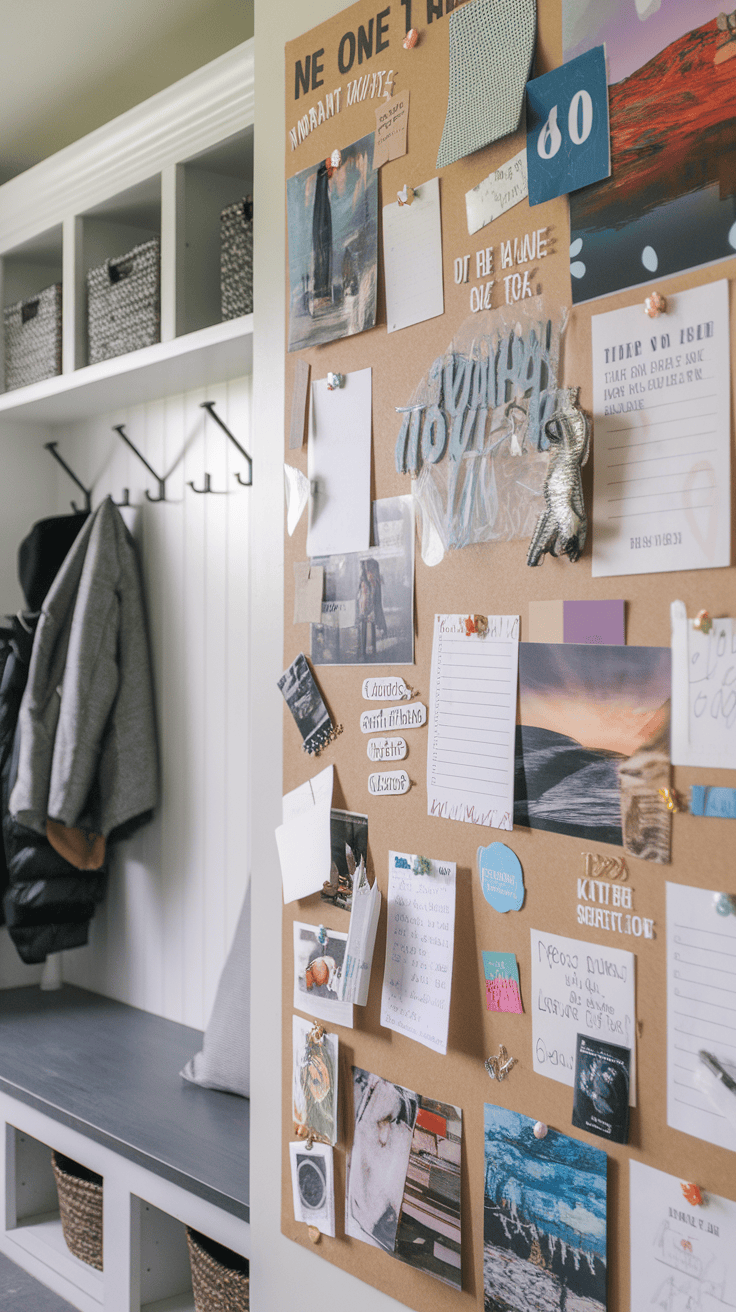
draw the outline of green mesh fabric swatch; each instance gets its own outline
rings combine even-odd
[[[449,20],[449,52],[450,66],[448,108],[436,165],[441,168],[517,130],[522,113],[525,89],[533,56],[536,24],[536,0],[471,0],[452,13]]]

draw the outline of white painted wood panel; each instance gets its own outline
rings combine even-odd
[[[248,699],[249,521],[252,490],[238,486],[233,471],[247,472],[241,456],[199,404],[210,399],[246,450],[250,447],[250,378],[246,378],[122,410],[54,431],[61,454],[93,491],[93,506],[109,493],[118,501],[128,486],[132,507],[122,511],[139,547],[148,609],[161,751],[162,801],[153,822],[117,848],[112,861],[107,898],[93,921],[89,947],[64,954],[64,979],[182,1023],[204,1028],[237,920],[248,877]],[[17,426],[4,444],[0,424],[0,454],[11,478],[1,480],[0,581],[7,610],[19,604],[13,581],[17,545],[31,523],[45,513],[64,512],[76,490],[42,448],[49,430]],[[166,504],[149,504],[144,489],[156,494],[155,482],[111,428],[120,422],[157,472],[168,473]],[[16,962],[5,932],[0,938],[0,988],[34,981],[39,973]],[[206,471],[211,474],[212,494],[198,496],[186,483],[203,486]]]

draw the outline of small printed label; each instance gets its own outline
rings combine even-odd
[[[515,853],[506,844],[495,842],[485,847],[478,847],[477,858],[482,890],[486,899],[495,910],[502,912],[521,909],[524,897],[524,884],[521,864]]]
[[[427,720],[427,707],[420,702],[409,705],[382,708],[374,711],[366,711],[361,714],[360,725],[362,733],[378,733],[400,729],[404,730],[425,725]]]
[[[394,761],[403,760],[407,754],[407,743],[402,737],[383,737],[369,740],[367,746],[367,754],[370,760],[375,762],[384,761]]]
[[[381,679],[371,678],[365,679],[362,686],[362,693],[363,699],[373,701],[391,701],[411,698],[412,690],[407,686],[402,678],[396,676]]]
[[[398,795],[405,794],[410,789],[410,780],[405,770],[369,774],[368,787],[370,793],[374,795],[386,795],[391,794]]]

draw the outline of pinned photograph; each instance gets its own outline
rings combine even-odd
[[[289,352],[359,333],[374,326],[376,314],[378,212],[378,175],[373,166],[374,132],[287,179],[287,207],[290,298],[289,321]]]
[[[346,1233],[388,1253],[394,1253],[419,1101],[417,1093],[353,1066],[354,1128],[346,1192]]]
[[[348,934],[321,927],[294,921],[293,927],[294,945],[294,1005],[296,1009],[330,1023],[353,1027],[353,1003],[340,1002],[339,997]]]
[[[313,1138],[335,1145],[337,1134],[338,1040],[336,1035],[326,1033],[322,1026],[294,1015],[293,1020],[293,1107],[294,1133],[301,1138]]]
[[[485,1104],[484,1280],[485,1312],[527,1312],[530,1308],[551,1309],[578,1308],[587,1312],[605,1312],[607,1267],[606,1153],[549,1128],[545,1138],[535,1139],[533,1119],[497,1106]]]
[[[305,1145],[293,1142],[289,1144],[292,1178],[293,1200],[295,1220],[317,1228],[323,1234],[334,1237],[335,1231],[333,1150],[331,1146],[314,1142],[309,1150]]]
[[[631,1053],[629,1049],[579,1033],[577,1040],[572,1125],[617,1143],[627,1143],[629,1132],[629,1096]]]
[[[300,732],[305,750],[311,754],[318,754],[335,733],[333,723],[305,656],[301,652],[278,680],[278,685]]]
[[[334,809],[331,812],[330,826],[332,859],[329,881],[324,884],[321,895],[323,899],[344,910],[350,911],[352,906],[353,884],[356,871],[367,870],[368,816]]]
[[[670,815],[657,790],[669,786],[671,661],[670,648],[521,643],[519,647],[519,683],[520,723],[517,727],[514,824],[622,846],[630,855],[663,863],[670,862]]]
[[[311,658],[315,665],[412,664],[414,659],[414,533],[412,496],[405,496],[374,501],[372,509],[372,547],[365,551],[315,558],[313,562],[324,568],[324,588],[321,623],[311,626]]]
[[[461,1255],[461,1166],[462,1110],[455,1106],[420,1097],[414,1129],[395,1247],[395,1257],[458,1289],[462,1288]]]
[[[355,1125],[346,1184],[346,1233],[384,1251],[455,1288],[462,1288],[460,1188],[462,1121],[461,1109],[422,1096],[354,1066],[353,1077]]]

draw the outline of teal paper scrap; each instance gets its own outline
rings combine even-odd
[[[731,818],[736,819],[736,789],[695,785],[691,788],[691,814],[708,817]]]
[[[514,953],[482,951],[486,985],[486,1005],[488,1010],[493,1011],[522,1014],[523,1010],[521,1001],[518,965]]]
[[[536,31],[536,0],[471,0],[449,16],[449,85],[448,108],[437,160],[437,168],[442,168],[516,131],[522,115],[525,89],[533,57]]]

